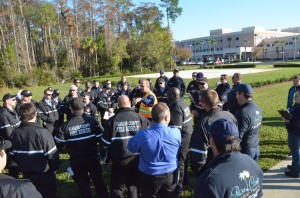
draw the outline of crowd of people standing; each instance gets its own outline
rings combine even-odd
[[[253,88],[248,84],[242,83],[242,74],[234,73],[232,77],[233,87],[229,83],[227,74],[220,75],[220,82],[215,90],[209,86],[209,81],[202,72],[194,72],[190,83],[186,87],[185,82],[179,75],[179,70],[175,69],[170,80],[165,74],[164,70],[160,70],[160,74],[153,87],[150,79],[139,79],[137,87],[132,87],[124,75],[114,88],[108,79],[102,86],[97,79],[92,83],[86,82],[84,90],[80,88],[80,79],[75,79],[69,90],[69,94],[63,98],[60,97],[60,90],[49,87],[44,90],[44,96],[40,102],[33,100],[31,90],[21,90],[18,96],[7,92],[3,97],[3,106],[0,110],[0,163],[4,158],[5,163],[0,172],[6,167],[11,178],[0,173],[0,195],[7,195],[28,197],[28,193],[32,191],[32,197],[56,197],[57,185],[55,174],[60,165],[59,152],[68,152],[70,164],[68,171],[77,185],[81,197],[92,197],[90,180],[92,180],[98,197],[122,197],[126,191],[128,197],[180,197],[189,180],[188,166],[194,172],[197,180],[194,191],[195,197],[231,197],[233,192],[242,194],[238,196],[262,196],[262,171],[257,163],[260,155],[259,140],[259,132],[262,124],[263,112],[253,99]],[[292,177],[299,177],[299,133],[300,77],[294,77],[294,87],[289,90],[288,104],[293,120],[284,119],[289,133],[289,144],[293,157],[293,163],[285,174]],[[103,172],[100,162],[101,158],[107,164],[111,164],[110,183],[108,189],[103,179]],[[12,178],[19,178],[20,172],[25,180],[19,191],[13,191],[14,185],[20,181]],[[189,106],[183,99],[187,93],[191,102]],[[228,182],[229,176],[233,176],[232,182]],[[234,188],[245,189],[240,191]],[[6,151],[8,155],[6,164]]]

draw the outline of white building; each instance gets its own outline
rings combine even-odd
[[[254,55],[256,54],[257,59],[283,59],[281,58],[290,59],[299,58],[300,54],[300,37],[299,35],[300,27],[283,29],[280,31],[276,29],[272,29],[268,30],[262,27],[254,26],[244,28],[240,31],[233,32],[233,29],[218,29],[210,31],[210,36],[202,37],[179,41],[176,42],[177,48],[189,48],[192,52],[191,61],[199,61],[216,60],[227,59],[252,60]]]

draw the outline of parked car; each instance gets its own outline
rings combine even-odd
[[[187,62],[185,61],[177,61],[176,64],[179,65],[187,65]]]
[[[232,62],[229,60],[225,59],[224,62],[224,64],[230,64]]]
[[[214,61],[210,60],[212,61],[208,61],[207,60],[206,65],[213,65],[214,63]]]
[[[216,61],[212,64],[218,65],[219,64],[223,64],[221,60],[218,60]]]

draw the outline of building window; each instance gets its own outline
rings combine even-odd
[[[289,42],[289,45],[293,45],[293,42]]]
[[[270,44],[267,44],[267,47],[270,47]]]
[[[221,52],[223,49],[224,48],[220,48]]]
[[[206,52],[206,49],[203,49],[203,52]]]
[[[220,42],[222,42],[222,39],[220,39]]]
[[[239,46],[236,46],[236,48],[239,48]]]
[[[236,37],[236,40],[239,40],[239,37]]]
[[[285,45],[288,45],[288,42],[286,42]]]

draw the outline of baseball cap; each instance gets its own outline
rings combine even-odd
[[[164,74],[164,70],[160,70],[160,74]]]
[[[253,94],[253,90],[251,86],[248,84],[241,84],[237,87],[236,91],[238,92],[242,92],[246,94],[250,94],[249,95]]]
[[[199,79],[204,77],[204,74],[202,72],[198,72],[196,76],[196,78],[200,78]]]
[[[60,91],[57,89],[56,88],[53,92],[53,94],[58,95],[60,94]]]
[[[208,131],[210,134],[212,138],[221,142],[226,143],[227,141],[227,137],[230,136],[234,136],[238,138],[239,138],[239,132],[237,126],[231,121],[223,119],[221,119],[214,122],[213,123],[213,124],[208,127]]]
[[[197,77],[197,82],[200,83],[208,83],[208,79],[205,77],[200,78],[198,79]]]
[[[173,73],[178,73],[179,71],[179,69],[175,69],[174,68]]]
[[[12,145],[12,143],[8,140],[4,140],[4,138],[0,136],[0,150],[4,150],[9,149]]]
[[[9,99],[12,98],[16,97],[16,95],[13,95],[9,93],[8,93],[4,95],[3,98],[3,102],[4,102]]]
[[[165,79],[163,78],[159,78],[158,80],[158,84],[159,83],[165,82]]]
[[[31,96],[32,96],[32,95],[31,91],[27,90],[23,90],[21,93],[21,95],[26,97]]]

